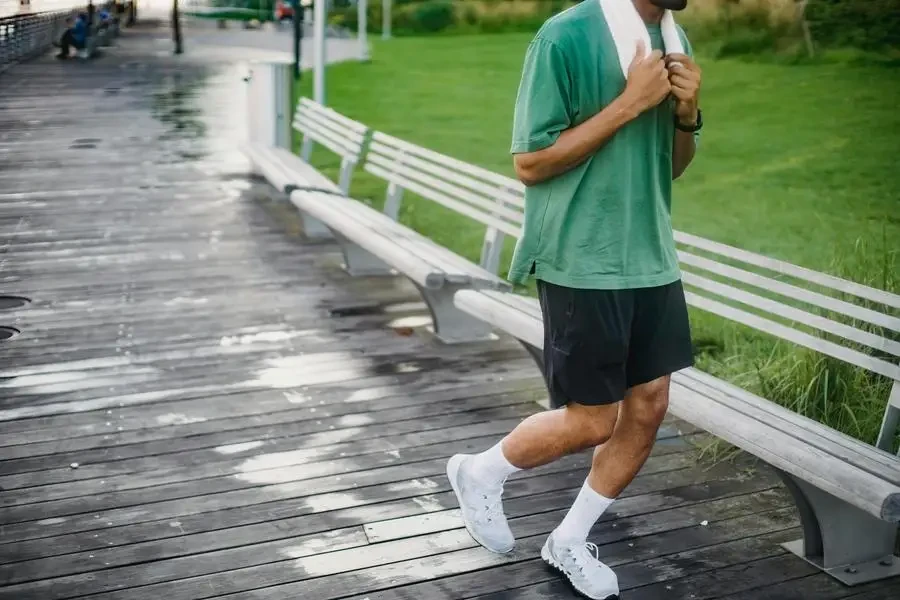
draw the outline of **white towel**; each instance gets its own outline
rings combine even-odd
[[[616,47],[623,74],[627,77],[629,68],[637,49],[637,42],[642,39],[648,55],[652,50],[650,37],[646,26],[633,4],[631,0],[598,0],[603,11]],[[673,15],[670,10],[666,10],[661,21],[661,30],[666,54],[685,52]]]

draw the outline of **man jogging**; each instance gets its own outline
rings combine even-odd
[[[700,71],[692,59],[687,41],[667,10],[683,10],[688,0],[587,0],[547,21],[529,46],[516,105],[512,149],[517,175],[527,185],[525,222],[510,272],[510,280],[522,284],[530,276],[536,278],[545,329],[544,360],[547,383],[554,409],[530,416],[495,446],[477,456],[457,455],[449,460],[447,471],[472,537],[492,552],[511,552],[515,541],[502,510],[501,495],[506,477],[522,469],[533,468],[588,448],[595,448],[591,470],[570,511],[544,544],[542,558],[565,575],[580,594],[599,600],[618,597],[616,574],[599,560],[597,546],[587,542],[589,530],[635,476],[647,458],[667,409],[670,374],[693,364],[687,308],[681,283],[670,217],[672,180],[683,173],[693,158],[701,117],[698,102]]]

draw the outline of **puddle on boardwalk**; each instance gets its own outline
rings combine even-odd
[[[27,305],[31,302],[30,299],[20,296],[0,296],[0,310],[9,310],[23,307]]]

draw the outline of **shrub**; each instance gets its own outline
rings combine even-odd
[[[415,7],[414,20],[418,30],[430,33],[441,31],[451,27],[455,21],[455,17],[453,4],[448,0],[430,0]]]
[[[818,45],[834,47],[851,47],[876,51],[891,47],[896,48],[900,47],[900,0],[810,0],[806,12],[806,16],[813,38]]]

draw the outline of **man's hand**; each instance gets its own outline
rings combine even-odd
[[[656,50],[645,57],[646,48],[644,42],[639,40],[636,53],[629,68],[626,87],[622,95],[627,99],[629,105],[639,114],[656,106],[666,98],[671,90],[670,78],[660,51]]]
[[[672,94],[675,98],[676,102],[674,113],[679,122],[686,126],[691,126],[696,124],[698,118],[699,92],[701,84],[701,71],[698,65],[689,56],[677,53],[666,55],[665,61]]]

